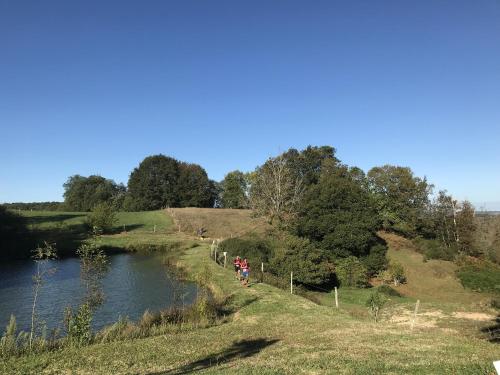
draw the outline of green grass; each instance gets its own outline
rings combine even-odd
[[[178,242],[180,238],[184,241],[182,234],[173,236],[173,219],[161,211],[149,211],[145,212],[118,212],[113,234],[101,236],[100,240],[101,244],[109,247],[127,249],[138,248],[145,245],[160,245]],[[43,241],[55,243],[60,255],[72,255],[82,242],[90,238],[89,230],[86,224],[87,213],[43,211],[21,211],[20,213],[28,219],[28,227],[35,235],[37,244]]]
[[[351,374],[397,373],[414,374],[485,374],[493,372],[492,361],[500,358],[500,346],[477,337],[465,336],[460,332],[447,328],[418,326],[412,333],[407,325],[399,325],[386,318],[377,325],[368,319],[356,318],[343,308],[336,310],[328,306],[318,306],[305,299],[264,284],[253,284],[248,288],[242,288],[235,279],[232,271],[216,265],[207,258],[209,250],[207,244],[187,250],[181,261],[192,276],[208,267],[216,290],[233,295],[229,306],[233,311],[227,323],[207,328],[174,332],[161,336],[95,345],[79,349],[70,349],[7,360],[1,365],[6,373],[62,373],[66,372],[106,374],[155,374],[159,373],[178,374],[194,371],[211,374],[227,373],[256,374],[299,374],[322,373]],[[354,303],[365,297],[352,290],[350,299]]]
[[[93,373],[98,374],[179,374],[193,372],[212,374],[384,374],[493,374],[492,361],[500,359],[500,345],[488,342],[480,332],[480,327],[491,323],[466,320],[452,314],[461,311],[479,311],[478,304],[484,296],[464,290],[455,278],[450,278],[455,270],[452,265],[439,261],[423,262],[421,257],[398,238],[389,238],[389,257],[402,263],[407,270],[409,283],[396,289],[408,296],[403,298],[393,297],[384,312],[380,323],[374,323],[370,318],[364,305],[370,289],[339,289],[340,309],[332,308],[332,295],[323,294],[328,306],[317,305],[303,298],[265,284],[252,283],[249,288],[241,288],[230,268],[224,269],[210,260],[208,243],[200,242],[200,246],[187,249],[179,262],[191,277],[209,268],[215,292],[231,295],[226,322],[212,327],[173,331],[165,335],[93,345],[78,349],[68,348],[38,355],[13,358],[0,363],[0,373],[23,374]],[[152,233],[151,226],[160,218],[155,214],[134,213],[120,219],[131,225],[140,221],[149,222],[126,233],[109,236],[108,241],[120,241],[123,236],[128,241],[182,241],[193,244],[193,238],[172,232],[171,222],[165,221],[160,233]],[[416,298],[422,301],[415,329],[410,331],[411,314]]]

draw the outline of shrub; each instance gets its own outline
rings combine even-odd
[[[417,248],[422,252],[424,256],[424,260],[431,259],[440,259],[444,260],[453,261],[458,253],[458,249],[454,246],[447,247],[440,241],[436,239],[432,239],[415,238],[413,241]]]
[[[272,273],[280,277],[288,277],[292,271],[295,279],[299,283],[319,285],[328,282],[332,273],[326,258],[323,252],[313,246],[308,239],[298,237],[291,235],[286,235],[284,239],[275,250],[274,255],[269,264],[269,268]]]
[[[403,267],[400,263],[396,262],[389,264],[388,270],[393,282],[394,282],[395,287],[402,283],[406,283],[406,277],[405,272]]]
[[[500,267],[490,262],[485,261],[465,262],[465,260],[457,271],[457,276],[460,280],[463,286],[472,290],[480,292],[491,292],[500,294]]]
[[[376,322],[378,322],[380,314],[380,312],[387,301],[387,297],[380,293],[378,289],[375,290],[375,291],[370,294],[366,302],[366,305],[375,321]]]
[[[381,244],[377,244],[371,247],[370,252],[366,257],[362,258],[362,261],[365,266],[370,277],[376,275],[380,271],[387,267],[388,260],[386,256],[387,250],[387,246]]]
[[[222,241],[219,248],[218,253],[222,254],[225,250],[230,258],[238,256],[248,259],[250,263],[256,265],[262,262],[267,263],[272,256],[272,247],[269,241],[254,237],[247,237],[243,238],[232,238]]]
[[[73,312],[69,306],[65,311],[65,325],[67,333],[67,340],[69,345],[78,347],[90,344],[92,337],[91,327],[92,317],[92,310],[89,304],[85,303],[80,306],[76,312]]]
[[[98,234],[103,234],[112,232],[114,226],[117,221],[115,209],[114,209],[112,204],[108,202],[102,202],[94,206],[92,210],[87,217],[87,222],[91,229]]]
[[[361,262],[359,259],[353,256],[351,256],[346,258],[339,260],[336,266],[335,271],[337,277],[340,282],[341,286],[352,287],[364,287],[367,285],[368,281],[367,269]]]

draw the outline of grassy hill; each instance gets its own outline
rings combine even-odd
[[[225,373],[258,374],[401,374],[493,374],[492,361],[500,359],[500,345],[488,341],[488,336],[480,331],[483,327],[495,325],[491,311],[482,305],[486,295],[465,291],[453,276],[455,267],[448,261],[424,261],[407,240],[391,234],[381,234],[389,244],[389,257],[402,263],[407,271],[409,284],[396,288],[406,297],[393,297],[383,313],[381,322],[375,323],[371,320],[364,305],[369,289],[340,289],[340,310],[332,307],[332,294],[322,293],[325,305],[320,305],[268,285],[252,282],[250,288],[242,288],[235,279],[231,269],[224,269],[210,260],[208,243],[199,240],[199,247],[186,247],[179,264],[193,277],[207,268],[210,273],[214,290],[229,295],[228,314],[219,324],[206,328],[189,328],[173,327],[170,333],[152,337],[92,345],[84,348],[66,348],[58,351],[10,359],[0,364],[0,373],[19,374],[31,373],[164,374],[184,374],[194,372],[213,374]],[[123,215],[120,223],[139,224],[126,234],[118,233],[108,237],[108,241],[120,241],[125,235],[138,241],[158,240],[195,242],[195,238],[176,232],[174,223],[164,212],[134,213]],[[210,219],[211,230],[220,235],[225,227],[247,229],[241,221],[254,222],[249,213],[232,210],[211,210],[179,209],[187,217],[203,216]],[[414,330],[409,329],[416,298],[422,301]],[[155,223],[162,219],[159,215],[165,215],[162,230],[153,231]],[[229,217],[226,211],[237,211]]]
[[[237,237],[244,234],[257,233],[262,233],[271,228],[264,219],[254,217],[251,210],[245,209],[221,209],[199,208],[175,208],[166,210],[173,219],[178,230],[187,234],[194,235],[199,228],[204,228],[206,231],[205,236],[209,238],[224,238]]]

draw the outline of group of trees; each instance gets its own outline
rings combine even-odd
[[[73,211],[91,211],[97,204],[108,203],[116,210],[136,211],[160,209],[166,207],[214,207],[218,195],[217,184],[208,178],[206,171],[200,165],[181,162],[173,158],[162,155],[153,155],[145,158],[138,167],[133,170],[130,176],[127,187],[100,176],[92,175],[88,177],[77,175],[71,176],[65,184],[64,203],[66,209]]]
[[[474,209],[469,202],[458,202],[442,190],[433,200],[433,186],[426,179],[415,176],[410,168],[388,165],[373,168],[365,174],[361,169],[343,164],[335,157],[335,149],[329,146],[315,147],[310,146],[302,151],[291,149],[278,156],[269,159],[252,173],[246,174],[237,171],[229,173],[222,183],[222,196],[237,198],[221,200],[229,207],[251,207],[258,214],[267,218],[269,222],[288,233],[286,249],[275,248],[270,262],[271,268],[274,263],[282,265],[275,268],[277,274],[287,269],[284,259],[294,262],[294,269],[308,270],[297,274],[298,281],[317,283],[327,282],[332,278],[335,267],[338,271],[337,277],[348,277],[346,283],[351,283],[352,275],[359,274],[360,282],[383,271],[387,274],[386,243],[377,236],[377,231],[382,229],[398,233],[409,238],[422,238],[435,244],[442,250],[434,252],[434,257],[454,257],[459,254],[478,256],[480,252],[475,244],[475,232]]]

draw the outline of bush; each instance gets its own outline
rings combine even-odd
[[[371,247],[370,252],[366,257],[362,258],[362,261],[366,268],[369,276],[371,277],[375,275],[379,272],[387,267],[388,260],[386,256],[387,250],[387,246],[382,244],[378,244]]]
[[[436,239],[431,240],[429,239],[417,238],[413,240],[413,241],[417,248],[422,252],[424,256],[424,260],[431,259],[438,259],[452,261],[454,260],[458,253],[458,249],[454,246],[449,247],[445,246],[442,242]]]
[[[463,286],[472,290],[480,292],[491,292],[500,294],[500,267],[490,262],[484,261],[476,261],[474,262],[464,262],[457,271],[457,276],[460,280]]]
[[[228,254],[228,258],[233,258],[237,256],[248,259],[251,265],[258,265],[262,262],[267,263],[273,254],[272,247],[270,242],[256,237],[248,237],[244,238],[232,238],[224,240],[220,245],[218,253],[222,254],[225,250]]]
[[[367,269],[361,262],[359,259],[353,256],[352,256],[339,260],[336,266],[335,271],[336,274],[341,286],[352,287],[364,287],[367,285],[368,281]]]
[[[81,305],[75,313],[74,313],[69,306],[65,311],[65,325],[67,333],[67,340],[70,346],[76,346],[78,347],[90,344],[92,337],[91,325],[92,319],[92,310],[89,304],[86,303]]]
[[[117,221],[115,209],[114,209],[112,204],[107,202],[103,202],[94,206],[91,212],[87,217],[87,222],[90,227],[95,232],[99,234],[103,234],[112,232],[114,226]]]
[[[376,323],[377,322],[378,322],[380,314],[380,312],[387,301],[387,297],[386,297],[376,289],[375,291],[371,293],[367,301],[366,300],[366,305],[368,308]]]
[[[269,267],[270,272],[280,277],[288,278],[293,271],[294,278],[297,282],[307,284],[320,285],[329,281],[332,273],[331,269],[324,254],[313,246],[308,239],[298,237],[291,235],[286,235],[275,250],[274,255],[270,262]]]

